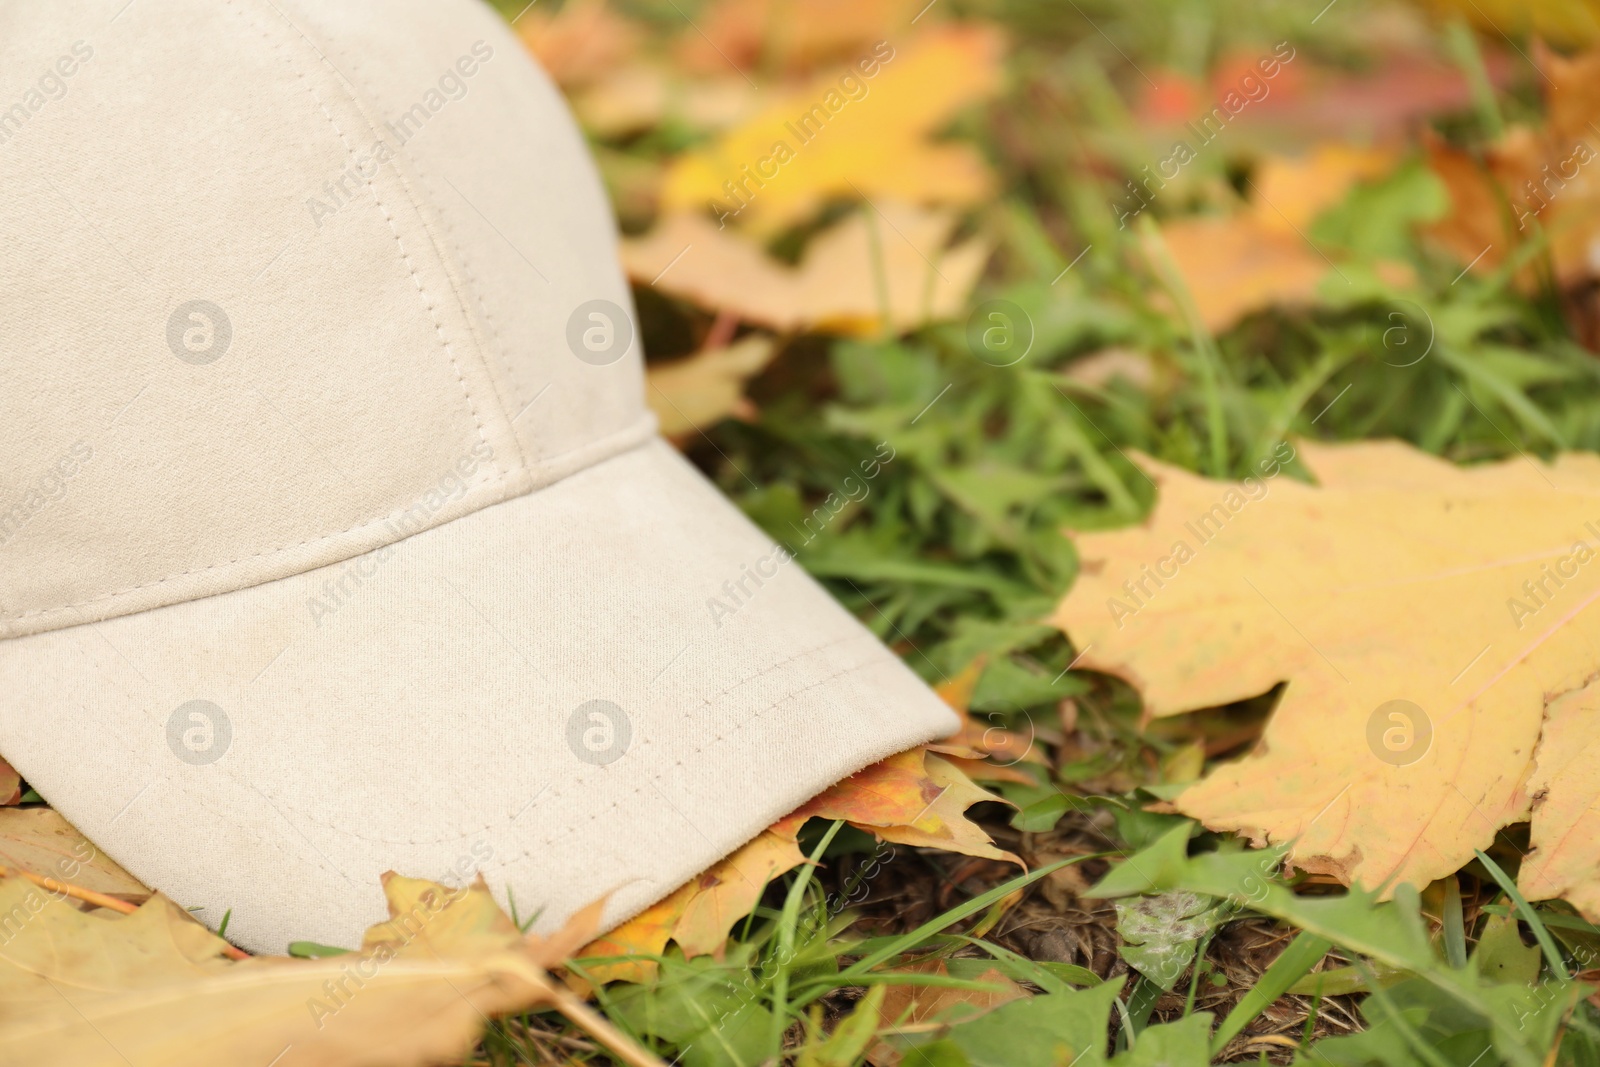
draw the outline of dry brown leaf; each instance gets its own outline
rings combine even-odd
[[[1357,183],[1382,177],[1394,164],[1393,154],[1380,149],[1330,143],[1319,145],[1300,157],[1271,156],[1263,160],[1251,180],[1253,196],[1250,211],[1263,229],[1297,237],[1325,210],[1339,203]]]
[[[905,983],[888,985],[878,1012],[878,1030],[901,1035],[940,1032],[955,1024],[975,1018],[1011,1001],[1028,997],[1029,992],[996,969],[991,967],[975,979],[994,987],[988,991]],[[876,1067],[896,1067],[907,1062],[905,1053],[880,1039],[872,1047],[866,1059]],[[900,968],[896,973],[939,976],[948,976],[945,960],[930,960]]]
[[[862,771],[825,791],[774,827],[773,832],[795,832],[807,818],[840,819],[889,841],[1023,864],[1016,856],[995,847],[982,828],[966,819],[963,812],[975,802],[1001,800],[979,787],[943,758],[920,748],[893,756]]]
[[[517,19],[516,29],[524,44],[557,83],[568,88],[589,84],[629,64],[640,44],[640,32],[635,25],[610,9],[606,0],[569,0],[554,14],[544,9],[529,9]]]
[[[1084,569],[1054,617],[1082,651],[1081,664],[1127,678],[1141,689],[1149,716],[1167,716],[1251,697],[1288,684],[1255,752],[1219,768],[1176,798],[1177,808],[1214,829],[1245,832],[1257,841],[1290,843],[1298,867],[1375,887],[1396,880],[1422,885],[1459,869],[1504,826],[1531,818],[1533,851],[1519,875],[1529,897],[1567,896],[1592,918],[1600,918],[1600,844],[1591,810],[1600,796],[1600,764],[1583,758],[1600,670],[1600,512],[1600,455],[1572,452],[1545,466],[1525,459],[1461,469],[1398,442],[1339,446],[1299,445],[1299,456],[1322,483],[1316,488],[1274,475],[1294,454],[1282,445],[1245,484],[1213,482],[1146,458],[1137,460],[1160,487],[1155,511],[1140,527],[1077,537]]]
[[[1164,227],[1161,237],[1204,325],[1213,332],[1225,329],[1245,314],[1271,306],[1312,304],[1320,281],[1333,267],[1300,237],[1263,224],[1257,215],[1246,214],[1236,217],[1198,217],[1175,220]]]
[[[1449,145],[1435,135],[1425,140],[1430,166],[1448,189],[1452,212],[1431,228],[1434,236],[1476,273],[1492,272],[1541,229],[1546,233],[1558,281],[1568,288],[1600,274],[1600,93],[1600,49],[1568,59],[1542,49],[1537,60],[1560,90],[1548,92],[1546,122],[1541,129],[1515,125],[1479,155]],[[1528,266],[1518,278],[1526,286],[1537,284],[1536,267]]]
[[[71,884],[95,892],[137,901],[147,898],[151,891],[102,852],[51,808],[0,808],[0,866]]]
[[[1205,326],[1214,332],[1226,328],[1245,314],[1273,305],[1312,304],[1321,280],[1336,267],[1304,234],[1317,215],[1340,202],[1356,183],[1382,175],[1392,164],[1391,154],[1378,150],[1323,144],[1300,158],[1269,157],[1260,164],[1245,208],[1231,217],[1197,217],[1174,220],[1165,226],[1160,236]],[[1149,253],[1159,261],[1162,249],[1152,246]]]
[[[849,66],[771,101],[764,109],[706,147],[680,157],[666,174],[662,194],[665,211],[705,211],[710,204],[720,217],[767,233],[807,218],[830,197],[964,205],[977,202],[992,189],[992,175],[971,146],[930,140],[960,110],[998,88],[1002,42],[995,28],[979,24],[927,28],[900,49],[884,41]]]
[[[867,336],[882,330],[886,297],[889,327],[898,332],[959,315],[989,256],[989,242],[976,237],[946,249],[957,220],[952,215],[885,201],[866,208],[813,239],[799,268],[790,268],[771,259],[752,241],[697,214],[669,215],[646,237],[623,241],[622,260],[632,278],[709,308],[730,312],[741,319],[782,331],[815,329]]]
[[[765,96],[735,74],[687,81],[674,71],[653,63],[641,62],[614,68],[574,94],[571,103],[585,130],[600,137],[618,137],[676,120],[700,130],[721,130],[756,112]]]
[[[361,954],[310,961],[258,958],[236,963],[221,958],[225,944],[159,894],[128,916],[109,918],[83,912],[38,887],[14,877],[0,881],[0,911],[11,923],[0,956],[0,1063],[45,1067],[125,1067],[129,1063],[158,1063],[168,1067],[279,1063],[299,1067],[414,1067],[460,1060],[477,1041],[484,1017],[552,1003],[577,1017],[630,1064],[660,1064],[624,1041],[565,990],[553,985],[544,968],[560,963],[573,941],[588,937],[598,912],[591,908],[574,920],[589,927],[546,942],[523,938],[482,884],[458,892],[430,883],[389,875],[384,882],[392,919],[369,930]]]
[[[733,926],[753,909],[767,883],[805,860],[796,843],[799,830],[810,818],[840,819],[883,840],[1009,861],[1022,865],[1020,859],[995,847],[986,833],[962,814],[973,803],[1002,799],[981,789],[953,764],[920,748],[893,756],[842,781],[769,828],[750,843],[622,926],[586,946],[577,958],[581,961],[599,957],[662,954],[670,940],[679,943],[687,957],[720,953]],[[584,964],[584,972],[597,981],[647,981],[658,969],[653,960],[628,960],[623,962]]]
[[[1036,750],[1032,738],[989,722],[980,722],[971,717],[969,708],[977,683],[987,665],[987,657],[979,656],[964,669],[935,686],[935,691],[958,716],[961,724],[960,729],[950,737],[924,746],[927,751],[939,754],[967,776],[977,781],[1014,781],[1030,785],[1037,784],[1033,777],[1015,768],[1015,764],[1024,760],[1042,764],[1048,762],[1043,752]],[[991,764],[984,757],[991,757],[1001,762]]]
[[[661,432],[668,437],[675,437],[708,428],[726,417],[751,418],[755,410],[744,397],[745,384],[766,367],[775,353],[775,343],[771,337],[751,335],[723,348],[711,349],[671,363],[650,366],[647,370],[647,400],[660,421]]]
[[[791,71],[808,69],[822,62],[844,59],[901,30],[917,12],[917,0],[717,0],[696,21],[695,32],[683,34],[677,49],[678,58],[688,69],[714,74],[733,64],[747,71],[772,66]]]
[[[688,959],[703,955],[721,956],[731,929],[754,908],[767,885],[775,878],[803,862],[805,858],[794,841],[766,831],[694,881],[695,892],[687,902],[675,928],[674,937]]]
[[[8,806],[20,803],[22,792],[22,780],[19,773],[4,759],[0,757],[0,806]]]

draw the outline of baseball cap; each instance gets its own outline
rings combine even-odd
[[[560,98],[494,12],[473,0],[58,0],[0,0],[0,496],[0,754],[111,858],[212,925],[253,951],[281,951],[292,937],[349,946],[386,913],[378,876],[389,869],[460,885],[481,873],[500,899],[547,930],[602,895],[613,923],[646,907],[824,788],[879,759],[955,729],[955,718],[914,674],[658,437],[644,398],[641,345],[601,183]],[[864,446],[863,477],[893,453]]]

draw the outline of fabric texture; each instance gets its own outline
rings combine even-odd
[[[385,912],[378,878],[386,869],[461,885],[480,872],[503,902],[548,929],[606,893],[611,922],[641,910],[831,783],[882,757],[954,730],[955,718],[931,691],[653,433],[630,303],[600,182],[560,98],[494,13],[472,0],[152,0],[109,13],[91,0],[1,1],[0,114],[0,578],[0,754],[111,857],[215,927],[230,909],[229,935],[251,950],[280,953],[292,937],[350,946]]]
[[[493,506],[360,558],[267,584],[106,621],[0,642],[0,750],[105,852],[215,925],[231,907],[230,935],[251,949],[281,952],[292,937],[350,946],[385,911],[377,877],[387,868],[459,884],[481,870],[494,892],[549,929],[601,894],[612,893],[607,918],[617,921],[653,902],[834,781],[871,762],[957,728],[954,716],[916,677],[666,445],[655,441],[531,494]]]
[[[0,638],[114,616],[284,576],[370,550],[404,535],[391,522],[475,449],[491,451],[463,494],[426,518],[430,526],[519,494],[640,442],[651,432],[638,343],[619,345],[610,362],[579,359],[568,346],[568,322],[602,301],[621,334],[629,333],[630,299],[616,259],[614,227],[590,158],[558,94],[493,12],[471,0],[173,0],[131,7],[113,22],[93,0],[0,0],[0,71],[29,72],[16,108],[0,111],[0,353]],[[67,479],[54,473],[75,453],[84,456]]]

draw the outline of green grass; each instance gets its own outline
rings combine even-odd
[[[1551,275],[1538,244],[1493,278],[1469,274],[1417,235],[1445,210],[1444,192],[1415,159],[1322,215],[1307,237],[1341,264],[1315,309],[1260,312],[1214,337],[1197,325],[1180,280],[1141,251],[1168,219],[1212,207],[1247,184],[1254,144],[1245,136],[1196,162],[1188,180],[1125,231],[1109,208],[1126,176],[1162,155],[1129,112],[1146,71],[1203,74],[1218,57],[1287,38],[1306,56],[1359,71],[1374,62],[1367,26],[1379,6],[1348,0],[1311,26],[1319,6],[1270,1],[948,1],[955,10],[1003,21],[1016,40],[1005,98],[954,131],[985,146],[1003,190],[969,220],[1000,242],[975,302],[1004,299],[1022,310],[1034,341],[1026,359],[1001,368],[975,358],[965,321],[872,341],[796,336],[751,390],[760,418],[708,427],[685,450],[758,523],[931,683],[986,657],[973,711],[1049,740],[1059,734],[1058,702],[1073,697],[1086,751],[1006,794],[1024,810],[990,820],[1032,834],[1088,826],[1160,876],[1150,884],[1111,884],[1111,895],[1189,889],[1228,907],[1228,921],[1276,930],[1284,945],[1220,1022],[1195,1008],[1203,976],[1221,975],[1203,943],[1174,1009],[1156,1011],[1147,986],[1065,963],[1033,960],[999,943],[997,902],[1045,871],[989,888],[910,930],[894,930],[893,907],[836,907],[850,887],[844,869],[870,845],[859,833],[812,841],[834,882],[806,867],[778,882],[720,959],[687,960],[669,948],[656,983],[601,990],[602,1011],[669,1063],[856,1065],[877,1040],[902,1050],[907,1064],[1206,1064],[1284,997],[1297,1004],[1299,1051],[1266,1044],[1234,1061],[1350,1065],[1600,1065],[1600,1019],[1569,974],[1600,950],[1600,934],[1559,905],[1526,906],[1494,858],[1428,891],[1381,904],[1359,893],[1326,895],[1261,875],[1259,855],[1139,809],[1161,789],[1157,767],[1193,737],[1174,723],[1140,734],[1138,695],[1114,680],[1068,669],[1076,651],[1042,619],[1073,582],[1078,560],[1064,533],[1135,522],[1151,505],[1153,488],[1130,459],[1137,452],[1215,476],[1243,475],[1283,439],[1399,438],[1462,464],[1600,447],[1600,361],[1573,340],[1556,291],[1517,292],[1509,274],[1525,260]],[[947,959],[947,974],[917,980],[967,989],[991,966],[1038,995],[940,1034],[872,1032],[885,969],[929,956]],[[1437,31],[1437,50],[1475,78],[1472,101],[1435,124],[1450,137],[1472,144],[1537,109],[1527,70],[1498,98],[1488,91],[1470,34],[1456,26]],[[485,1062],[606,1061],[550,1017],[500,1023],[485,1042]],[[640,292],[642,330],[653,359],[686,354],[709,324],[704,313]],[[1150,383],[1086,382],[1070,373],[1077,360],[1112,347],[1149,359]],[[899,858],[883,878],[894,888],[940,876],[938,862]],[[1362,1032],[1333,1034],[1326,1012],[1357,989]],[[642,0],[622,7],[669,30],[682,23],[675,4]],[[1377,260],[1405,262],[1418,284],[1400,291],[1378,280]],[[1502,914],[1516,915],[1539,950],[1487,933]],[[599,146],[616,155],[681,149],[681,138]],[[1261,717],[1271,696],[1214,718],[1215,724]],[[1261,896],[1238,891],[1245,876],[1266,884]],[[830,515],[829,496],[858,498]]]

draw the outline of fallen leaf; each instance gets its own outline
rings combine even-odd
[[[22,794],[22,780],[18,772],[4,759],[0,757],[0,806],[16,805],[20,802]]]
[[[1301,238],[1262,224],[1257,216],[1249,214],[1239,217],[1199,217],[1178,219],[1166,224],[1160,235],[1205,327],[1214,332],[1224,329],[1247,313],[1275,305],[1303,305],[1313,303],[1319,282],[1332,267]]]
[[[985,832],[963,816],[966,809],[976,802],[1000,800],[979,787],[943,758],[919,748],[893,756],[860,772],[822,793],[778,825],[796,829],[805,818],[842,819],[885,840],[1023,864],[1015,855],[996,848]]]
[[[1147,234],[1147,252],[1159,263],[1165,247],[1204,325],[1213,332],[1225,329],[1247,313],[1276,305],[1313,304],[1322,278],[1338,268],[1305,234],[1316,217],[1342,200],[1357,183],[1383,175],[1393,164],[1389,152],[1327,143],[1298,158],[1269,156],[1259,164],[1244,207],[1233,215],[1180,218],[1164,224],[1159,236]]]
[[[904,1032],[934,1024],[949,1024],[975,1017],[1002,1004],[1029,996],[1023,988],[996,969],[990,968],[972,980],[992,985],[993,989],[979,990],[911,984],[889,984],[880,1012],[880,1021],[883,1027],[892,1026]],[[895,973],[922,975],[947,976],[949,972],[944,960],[937,959],[899,968]]]
[[[1600,856],[1592,843],[1600,840],[1600,811],[1595,802],[1600,796],[1600,738],[1593,727],[1600,712],[1600,685],[1592,683],[1549,700],[1533,771],[1525,788],[1533,803],[1536,845],[1519,872],[1519,882],[1529,899],[1567,898],[1587,916],[1600,920]]]
[[[676,120],[698,130],[719,130],[731,125],[758,110],[765,96],[736,75],[687,80],[678,72],[651,62],[640,62],[614,68],[574,93],[571,105],[585,129],[596,136],[616,138]]]
[[[907,1035],[936,1034],[962,1022],[977,1018],[1011,1001],[1029,998],[1028,992],[992,966],[972,979],[993,987],[983,990],[904,983],[887,985],[877,1012],[877,1030],[901,1038]],[[906,1063],[908,1059],[894,1044],[879,1039],[871,1048],[867,1059],[877,1067],[889,1067]],[[945,960],[935,959],[902,967],[892,973],[944,977],[949,973]],[[913,1055],[909,1057],[911,1063],[923,1062]]]
[[[831,196],[961,205],[976,203],[992,189],[992,175],[971,146],[931,141],[931,136],[951,121],[956,112],[998,89],[1002,40],[995,28],[975,23],[930,27],[899,49],[885,41],[847,67],[819,77],[807,86],[772,100],[763,110],[707,146],[680,157],[667,172],[662,193],[665,211],[700,211],[714,203],[716,212],[769,233],[808,217]]]
[[[622,260],[631,277],[709,308],[729,312],[746,321],[782,331],[813,329],[866,336],[882,331],[886,299],[888,326],[897,331],[911,330],[929,321],[958,317],[989,256],[989,242],[975,237],[946,250],[957,220],[950,214],[885,201],[848,218],[813,239],[799,268],[790,268],[771,259],[755,243],[696,214],[668,216],[647,236],[622,242]]]
[[[1124,348],[1114,347],[1094,352],[1069,362],[1062,370],[1062,376],[1070,381],[1098,388],[1106,387],[1118,378],[1140,389],[1151,389],[1156,383],[1156,369],[1149,354]]]
[[[150,896],[151,891],[102,852],[53,809],[40,807],[0,808],[0,865],[116,897],[141,901]]]
[[[1274,476],[1295,453],[1285,444],[1244,484],[1211,481],[1145,457],[1137,461],[1159,486],[1157,506],[1140,527],[1078,536],[1083,571],[1053,617],[1083,651],[1081,665],[1125,677],[1142,691],[1147,716],[1168,716],[1261,695],[1282,681],[1288,684],[1256,750],[1180,793],[1174,805],[1213,829],[1243,832],[1258,842],[1289,843],[1295,866],[1373,888],[1403,881],[1420,886],[1459,869],[1503,827],[1532,817],[1532,853],[1520,872],[1525,893],[1537,899],[1563,894],[1592,918],[1600,918],[1600,838],[1589,811],[1600,792],[1593,762],[1580,755],[1591,726],[1600,631],[1600,524],[1600,455],[1570,452],[1545,465],[1526,459],[1462,469],[1396,442],[1339,446],[1299,444],[1299,457],[1320,482],[1318,488]]]
[[[726,347],[704,351],[682,360],[647,368],[647,399],[658,418],[663,436],[675,437],[707,428],[727,417],[751,418],[755,411],[744,397],[745,383],[766,367],[775,353],[775,342],[769,337],[751,335]]]
[[[1392,153],[1374,148],[1327,142],[1298,157],[1270,156],[1263,160],[1250,180],[1254,194],[1251,211],[1263,229],[1287,235],[1300,235],[1322,211],[1340,202],[1357,183],[1377,178],[1388,172],[1395,163]]]
[[[574,957],[581,961],[608,956],[661,955],[670,941],[676,941],[689,959],[704,955],[721,957],[732,928],[754,908],[768,883],[806,860],[793,838],[769,831],[765,832],[617,929],[583,947]],[[583,964],[588,978],[601,983],[616,981],[644,982],[654,977],[660,965],[653,959],[630,959],[622,962]],[[588,981],[570,983],[587,993]]]
[[[1497,270],[1518,248],[1542,230],[1548,237],[1550,255],[1559,283],[1570,288],[1600,274],[1600,128],[1600,49],[1568,59],[1540,48],[1537,61],[1560,91],[1547,92],[1547,116],[1543,127],[1511,126],[1499,140],[1476,152],[1449,145],[1435,135],[1424,140],[1430,166],[1445,185],[1452,203],[1451,213],[1432,227],[1430,233],[1479,275]],[[1531,264],[1519,273],[1519,282],[1530,287],[1538,283],[1537,268]]]
[[[1420,0],[1421,4],[1438,15],[1463,17],[1481,31],[1491,35],[1514,34],[1519,37],[1534,36],[1564,44],[1586,44],[1600,37],[1600,5],[1590,0],[1440,0]]]
[[[675,51],[687,69],[711,73],[733,65],[746,71],[771,66],[790,71],[808,69],[821,62],[845,58],[900,30],[917,13],[916,0],[719,0],[700,15],[693,33],[685,33]]]
[[[639,29],[631,22],[611,10],[606,0],[569,0],[556,11],[526,10],[516,21],[516,29],[524,44],[557,83],[567,88],[588,84],[617,69],[625,68],[637,50],[641,39]]]
[[[606,957],[646,957],[662,955],[672,937],[673,930],[688,901],[697,890],[697,881],[691,881],[615,929],[585,946],[575,957],[583,966],[585,974],[595,982],[602,984],[613,981],[648,982],[658,973],[659,965],[653,958],[631,958],[617,962],[588,962]],[[568,980],[583,995],[588,995],[590,982]]]
[[[694,880],[695,891],[687,902],[674,930],[674,937],[688,958],[703,955],[721,956],[726,941],[734,925],[749,914],[770,882],[806,859],[794,841],[765,830],[754,840]]]
[[[965,808],[980,801],[1004,801],[978,786],[953,764],[920,748],[895,755],[842,781],[782,819],[745,846],[628,922],[584,947],[576,958],[581,961],[608,956],[659,955],[675,940],[688,958],[722,952],[731,928],[754,908],[766,884],[805,860],[796,843],[800,830],[809,819],[841,820],[887,841],[1021,863],[1020,859],[995,847],[985,831],[964,817]],[[654,960],[584,964],[583,971],[596,981],[648,981],[658,969]]]
[[[1025,772],[1016,769],[1015,764],[1025,760],[1042,764],[1047,762],[1045,755],[1034,746],[1032,738],[998,725],[996,721],[980,722],[972,717],[969,708],[978,682],[988,665],[987,657],[979,656],[959,672],[935,686],[935,691],[958,716],[961,724],[959,731],[946,739],[923,746],[927,751],[939,754],[967,776],[977,780],[1010,781],[1036,786],[1036,780]],[[990,764],[985,757],[992,757],[1003,762]]]
[[[1332,141],[1381,144],[1408,138],[1418,125],[1473,106],[1472,88],[1460,67],[1440,52],[1436,34],[1423,27],[1413,13],[1398,5],[1370,10],[1362,28],[1367,40],[1359,70],[1340,63],[1324,63],[1288,42],[1232,51],[1220,56],[1204,82],[1182,72],[1148,71],[1157,86],[1143,93],[1135,105],[1135,122],[1153,151],[1166,158],[1176,137],[1198,152],[1211,152],[1217,122],[1205,123],[1233,95],[1249,101],[1225,124],[1226,143],[1216,145],[1234,156],[1292,152]],[[1484,57],[1490,83],[1497,86],[1510,82],[1516,72],[1501,53],[1489,49]],[[1281,61],[1274,76],[1264,79],[1262,63]]]
[[[279,1062],[307,1067],[362,1063],[374,1067],[414,1067],[460,1060],[478,1040],[484,1017],[552,1003],[587,1020],[594,1034],[633,1064],[660,1063],[624,1041],[549,979],[544,968],[558,964],[573,940],[587,938],[598,911],[591,907],[574,922],[589,925],[544,942],[523,938],[481,883],[465,891],[390,875],[384,879],[392,919],[369,930],[361,953],[312,961],[262,957],[234,963],[221,957],[226,944],[160,894],[126,917],[87,913],[19,878],[0,879],[0,913],[12,917],[0,958],[0,1062],[46,1067],[124,1067],[131,1062],[180,1067]]]

